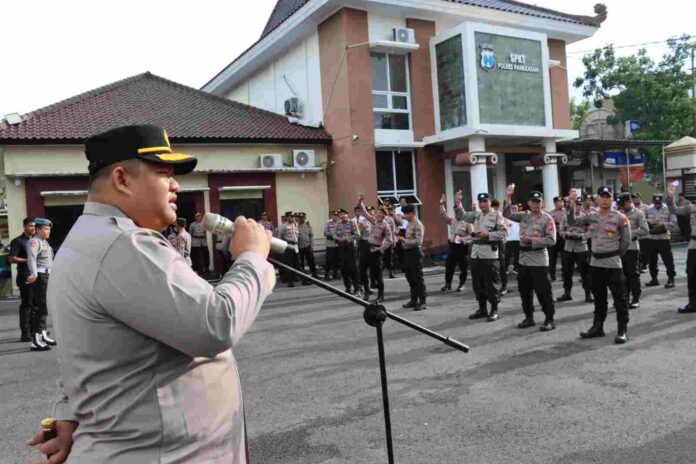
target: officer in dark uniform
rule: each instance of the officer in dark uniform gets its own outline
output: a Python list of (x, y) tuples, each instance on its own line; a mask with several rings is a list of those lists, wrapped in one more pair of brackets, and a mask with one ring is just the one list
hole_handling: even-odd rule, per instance
[(413, 308), (415, 312), (427, 309), (426, 298), (426, 290), (423, 272), (423, 253), (421, 248), (423, 243), (424, 235), (424, 227), (420, 220), (416, 217), (415, 210), (415, 206), (410, 204), (402, 207), (402, 211), (404, 218), (408, 223), (403, 236), (399, 236), (398, 239), (402, 244), (403, 248), (403, 266), (410, 289), (411, 297), (410, 301), (402, 306), (404, 308)]
[(21, 235), (13, 239), (10, 244), (10, 253), (8, 256), (8, 262), (12, 264), (17, 264), (16, 283), (20, 291), (20, 295), (21, 301), (19, 311), (19, 319), (22, 342), (27, 342), (31, 340), (30, 314), (31, 314), (33, 305), (33, 299), (30, 292), (31, 287), (27, 285), (26, 280), (29, 274), (27, 263), (26, 243), (35, 235), (35, 225), (34, 218), (27, 217), (23, 221), (24, 232)]

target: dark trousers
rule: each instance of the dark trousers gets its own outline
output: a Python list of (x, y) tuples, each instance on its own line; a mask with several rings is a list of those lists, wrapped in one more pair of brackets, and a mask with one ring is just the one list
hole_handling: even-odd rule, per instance
[(487, 301), (491, 304), (491, 309), (497, 310), (500, 297), (500, 268), (498, 259), (485, 259), (473, 258), (471, 261), (472, 285), (480, 308), (485, 309)]
[(357, 271), (355, 261), (355, 252), (353, 243), (349, 243), (344, 245), (340, 245), (338, 248), (342, 278), (346, 289), (357, 291), (360, 285), (358, 279)]
[(202, 247), (191, 247), (191, 257), (194, 270), (198, 273), (206, 273), (209, 271), (210, 259), (208, 246)]
[(423, 272), (423, 255), (420, 248), (411, 248), (409, 249), (403, 248), (403, 264), (404, 270), (410, 289), (411, 299), (415, 301), (424, 301), (426, 296), (426, 290)]
[(542, 266), (528, 266), (520, 265), (518, 269), (517, 280), (522, 303), (523, 311), (526, 317), (531, 319), (533, 317), (534, 307), (533, 298), (535, 293), (547, 320), (553, 321), (555, 310), (548, 267)]
[(304, 273), (305, 265), (305, 260), (307, 264), (313, 277), (316, 277), (317, 273), (316, 272), (316, 267), (313, 250), (311, 246), (299, 249), (300, 268)]
[[(626, 279), (627, 296), (627, 301), (639, 301), (642, 292), (640, 278), (639, 250), (628, 250), (625, 255), (621, 257), (624, 275)], [(631, 299), (628, 298), (630, 294)]]
[(358, 245), (358, 266), (360, 281), (362, 286), (365, 293), (370, 293), (370, 282), (368, 274), (369, 264), (368, 260), (369, 256), (369, 250), (370, 246), (367, 240), (359, 240)]
[(560, 255), (562, 260), (562, 256), (565, 245), (565, 241), (562, 237), (557, 237), (556, 243), (553, 247), (549, 248), (549, 270), (551, 278), (556, 279), (556, 270), (558, 258)]
[(388, 270), (391, 276), (394, 271), (394, 248), (391, 247), (386, 249), (382, 255), (383, 268)]
[(583, 289), (590, 292), (590, 283), (588, 257), (588, 252), (574, 252), (564, 251), (563, 258), (563, 285), (565, 293), (570, 293), (573, 286), (573, 276), (576, 265), (580, 272)]
[(687, 253), (687, 260), (686, 267), (688, 286), (688, 293), (689, 303), (692, 307), (696, 307), (696, 249), (689, 249)]
[(691, 229), (690, 221), (690, 217), (681, 215), (677, 217), (677, 223), (680, 230), (680, 234), (683, 240), (690, 241)]
[(640, 241), (639, 239), (640, 257), (640, 268), (643, 269), (647, 268), (648, 264), (647, 254), (647, 250), (649, 246), (650, 245), (646, 242), (650, 241), (647, 239), (641, 239)]
[(446, 266), (445, 281), (447, 285), (451, 285), (457, 265), (460, 271), (459, 280), (460, 285), (465, 283), (467, 279), (469, 246), (467, 244), (450, 242), (448, 244), (448, 252), (446, 262)]
[(339, 250), (338, 247), (326, 247), (325, 264), (325, 278), (328, 278), (331, 272), (333, 272), (333, 277), (337, 279), (338, 272), (340, 268)]
[(32, 284), (28, 285), (32, 301), (32, 306), (30, 316), (30, 327), (31, 333), (39, 333), (46, 329), (47, 315), (48, 315), (46, 298), (49, 276), (47, 273), (39, 273), (36, 281)]
[[(299, 255), (293, 249), (287, 248), (284, 253), (282, 258), (282, 262), (288, 266), (293, 268), (297, 270), (301, 270), (299, 266)], [(281, 281), (287, 283), (294, 283), (297, 279), (294, 274), (288, 271), (281, 269), (280, 272), (281, 277)]]
[(607, 288), (611, 292), (619, 325), (623, 324), (627, 325), (629, 318), (626, 296), (626, 281), (624, 273), (622, 269), (606, 268), (591, 266), (592, 292), (595, 300), (594, 321), (594, 326), (602, 326), (607, 316), (608, 305), (607, 294)]
[(505, 248), (505, 270), (509, 269), (510, 264), (513, 263), (513, 268), (516, 272), (518, 269), (519, 258), (520, 248), (520, 242), (517, 240), (513, 241), (507, 241)]
[(501, 290), (507, 290), (508, 279), (506, 263), (505, 247), (501, 246), (498, 247), (499, 263), (499, 269), (501, 285)]
[(17, 285), (19, 288), (21, 301), (19, 309), (19, 324), (22, 337), (29, 337), (31, 334), (31, 316), (33, 305), (33, 299), (31, 290), (32, 286), (26, 284), (27, 274), (18, 274), (16, 280)]
[[(369, 269), (370, 277), (370, 281), (375, 282), (378, 289), (379, 295), (383, 295), (384, 291), (384, 285), (382, 269), (382, 253), (378, 251), (374, 251), (376, 252), (369, 253), (367, 259)], [(363, 281), (363, 286), (365, 285), (365, 281)]]
[(646, 258), (648, 262), (650, 270), (651, 279), (657, 279), (658, 274), (657, 257), (659, 255), (665, 265), (668, 277), (673, 278), (676, 276), (672, 251), (670, 240), (646, 240), (647, 249), (646, 251), (647, 255)]

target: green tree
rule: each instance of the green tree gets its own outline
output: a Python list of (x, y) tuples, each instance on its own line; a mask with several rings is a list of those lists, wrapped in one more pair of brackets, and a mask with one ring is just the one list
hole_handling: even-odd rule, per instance
[(572, 125), (572, 129), (577, 130), (580, 128), (580, 124), (585, 115), (589, 112), (591, 104), (590, 100), (582, 100), (577, 104), (575, 97), (572, 97), (570, 101), (570, 112)]
[[(575, 87), (582, 88), (583, 97), (591, 100), (596, 108), (601, 108), (604, 99), (613, 98), (616, 117), (612, 122), (618, 124), (631, 120), (637, 120), (641, 128), (634, 138), (646, 140), (651, 139), (674, 140), (692, 132), (692, 114), (696, 109), (696, 105), (689, 94), (695, 80), (688, 68), (687, 61), (696, 42), (690, 42), (693, 38), (687, 35), (668, 40), (669, 50), (657, 64), (648, 56), (645, 49), (640, 49), (635, 56), (617, 57), (611, 45), (598, 49), (583, 57), (584, 75), (574, 82)], [(662, 171), (660, 150), (646, 150), (649, 172), (658, 173)]]

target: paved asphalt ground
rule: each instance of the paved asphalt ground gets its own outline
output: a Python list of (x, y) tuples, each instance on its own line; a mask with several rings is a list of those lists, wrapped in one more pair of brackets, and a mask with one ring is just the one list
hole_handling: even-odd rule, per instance
[[(440, 292), (442, 275), (427, 277), (430, 310), (418, 313), (400, 309), (408, 294), (404, 278), (387, 281), (387, 309), (472, 346), (469, 354), (457, 352), (440, 343), (390, 320), (384, 326), (396, 463), (423, 464), (462, 463), (484, 464), (523, 463), (694, 463), (696, 426), (696, 316), (676, 314), (676, 306), (685, 303), (684, 245), (675, 252), (680, 273), (675, 289), (654, 288), (645, 290), (641, 309), (631, 312), (629, 345), (614, 346), (615, 313), (609, 313), (606, 338), (580, 341), (578, 333), (590, 325), (592, 307), (580, 302), (582, 289), (576, 283), (573, 302), (557, 305), (557, 330), (544, 335), (537, 328), (522, 330), (513, 327), (522, 319), (518, 292), (507, 294), (501, 306), (501, 319), (495, 323), (471, 321), (466, 317), (476, 308), (470, 287), (462, 294)], [(254, 464), (387, 463), (375, 331), (363, 322), (361, 310), (313, 286), (292, 289), (278, 288), (263, 307), (255, 325), (235, 349), (244, 388), (252, 456)], [(0, 303), (0, 432), (0, 464), (29, 462), (36, 454), (22, 443), (37, 430), (40, 418), (50, 415), (57, 369), (55, 352), (31, 353), (26, 345), (17, 342), (16, 301)], [(554, 294), (561, 295), (560, 282), (554, 283)]]

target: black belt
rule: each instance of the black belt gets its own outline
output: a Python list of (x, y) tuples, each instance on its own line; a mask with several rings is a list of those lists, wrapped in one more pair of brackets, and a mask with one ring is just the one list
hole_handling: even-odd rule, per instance
[(657, 232), (653, 231), (649, 231), (649, 234), (652, 235), (660, 235), (665, 234), (668, 232), (666, 231), (661, 231)]
[(403, 250), (405, 251), (420, 250), (421, 247), (419, 246), (415, 247), (405, 248), (404, 246)]
[(592, 257), (596, 258), (597, 259), (601, 259), (608, 258), (616, 256), (620, 256), (621, 253), (619, 249), (614, 251), (605, 253), (592, 253)]
[(695, 240), (696, 240), (696, 236), (690, 236), (690, 239)]
[(632, 237), (631, 241), (634, 242), (632, 241), (637, 241), (638, 239), (638, 237)]
[(531, 246), (520, 246), (520, 250), (523, 251), (542, 251), (546, 248), (548, 248), (547, 246), (540, 248), (535, 249)]
[(501, 242), (499, 241), (495, 241), (479, 239), (476, 239), (471, 243), (475, 244), (480, 245), (497, 245)]
[(287, 240), (285, 241), (289, 244), (295, 245), (299, 242), (295, 242)]
[(204, 235), (201, 236), (197, 235), (192, 235), (192, 238), (206, 238), (206, 236)]
[(566, 236), (565, 239), (568, 240), (577, 241), (581, 241), (584, 239), (580, 237)]

